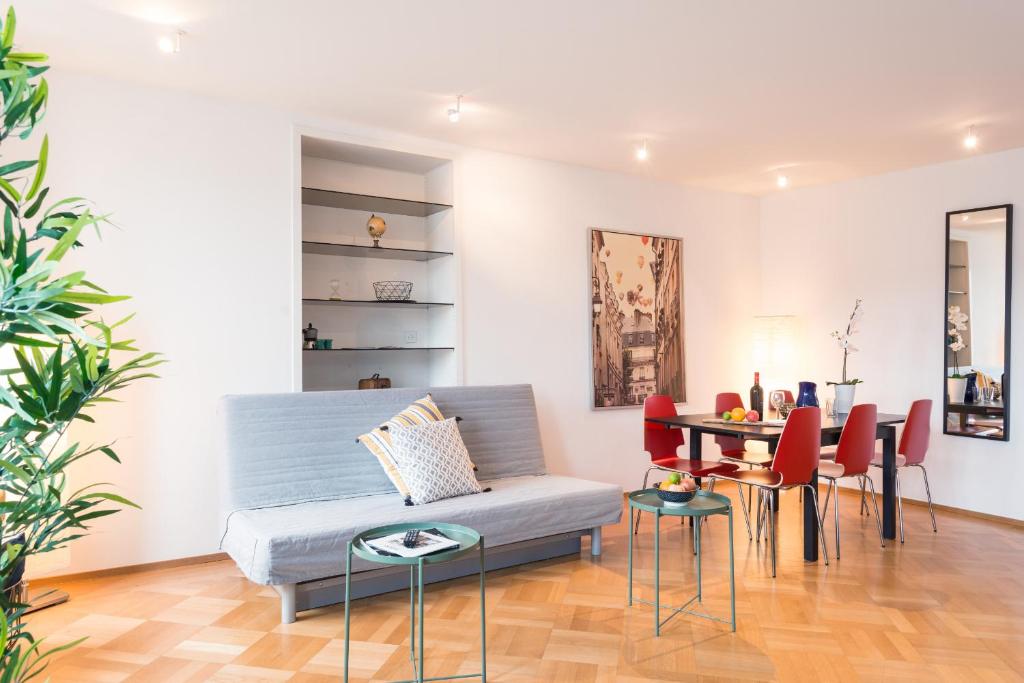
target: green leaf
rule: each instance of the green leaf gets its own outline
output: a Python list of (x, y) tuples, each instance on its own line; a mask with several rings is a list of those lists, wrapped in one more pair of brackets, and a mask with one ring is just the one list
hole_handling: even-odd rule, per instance
[(30, 483), (32, 481), (32, 477), (23, 469), (4, 459), (0, 459), (0, 468), (8, 472), (20, 480), (26, 483)]
[(59, 261), (65, 254), (75, 243), (82, 230), (90, 223), (95, 221), (91, 214), (85, 213), (69, 227), (67, 231), (57, 242), (47, 257), (48, 260), (55, 261)]
[(46, 172), (48, 157), (48, 135), (44, 135), (43, 141), (40, 150), (38, 164), (32, 184), (25, 198), (26, 201), (31, 200), (36, 194), (40, 188)]
[(43, 53), (12, 53), (14, 52), (8, 54), (7, 59), (19, 62), (42, 62), (48, 60), (48, 56)]
[(20, 161), (12, 162), (2, 166), (0, 166), (0, 175), (6, 175), (35, 166), (38, 162), (35, 160), (22, 160)]
[(36, 215), (41, 207), (44, 200), (49, 191), (48, 187), (42, 190), (39, 195), (30, 207), (25, 211), (24, 216), (25, 218), (30, 219)]
[(13, 46), (16, 27), (16, 17), (14, 7), (12, 6), (9, 8), (3, 30), (2, 38), (0, 38), (0, 46), (6, 50), (10, 50)]
[(53, 297), (53, 301), (87, 304), (106, 304), (113, 303), (130, 299), (130, 296), (120, 295), (110, 295), (91, 292), (72, 291)]

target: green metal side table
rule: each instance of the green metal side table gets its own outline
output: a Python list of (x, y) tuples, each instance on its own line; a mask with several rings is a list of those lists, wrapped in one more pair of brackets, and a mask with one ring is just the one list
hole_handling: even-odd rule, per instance
[[(424, 523), (397, 524), (378, 527), (358, 534), (348, 543), (346, 558), (344, 670), (344, 682), (349, 682), (351, 562), (353, 554), (369, 562), (386, 565), (408, 565), (410, 569), (410, 657), (415, 677), (395, 683), (424, 683), (428, 681), (435, 681), (476, 678), (486, 681), (486, 651), (484, 539), (479, 533), (465, 526), (446, 523)], [(424, 678), (423, 572), (425, 566), (455, 560), (475, 552), (479, 553), (481, 652), (481, 673)], [(458, 548), (425, 556), (410, 558), (378, 554), (367, 546), (365, 541), (398, 533), (403, 533), (414, 529), (423, 531), (436, 529), (460, 544)], [(419, 624), (417, 645), (417, 621)]]
[[(659, 498), (655, 489), (646, 489), (629, 493), (630, 523), (629, 529), (633, 530), (633, 517), (642, 511), (652, 513), (655, 517), (654, 550), (654, 576), (655, 598), (654, 603), (633, 597), (633, 556), (634, 534), (629, 533), (628, 578), (628, 602), (631, 607), (634, 602), (654, 606), (655, 637), (660, 636), (661, 627), (678, 614), (687, 614), (732, 625), (732, 632), (736, 631), (735, 600), (735, 589), (732, 510), (730, 500), (724, 495), (700, 491), (689, 502), (679, 505), (667, 504)], [(680, 607), (664, 606), (672, 612), (663, 622), (660, 618), (661, 605), (660, 596), (660, 554), (659, 536), (661, 516), (690, 517), (694, 522), (693, 529), (695, 533), (697, 594)], [(731, 622), (693, 609), (690, 605), (702, 603), (701, 532), (703, 518), (712, 515), (727, 515), (729, 534), (729, 565), (731, 612)]]

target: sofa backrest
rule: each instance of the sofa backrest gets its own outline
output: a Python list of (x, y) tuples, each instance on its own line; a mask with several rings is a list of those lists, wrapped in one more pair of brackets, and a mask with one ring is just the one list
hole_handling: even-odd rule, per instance
[(377, 461), (356, 439), (409, 405), (429, 392), (446, 417), (461, 417), (460, 432), (482, 480), (546, 473), (532, 386), (528, 385), (509, 385), (288, 393), (225, 396), (222, 401), (229, 507), (233, 510), (369, 495), (395, 491)]

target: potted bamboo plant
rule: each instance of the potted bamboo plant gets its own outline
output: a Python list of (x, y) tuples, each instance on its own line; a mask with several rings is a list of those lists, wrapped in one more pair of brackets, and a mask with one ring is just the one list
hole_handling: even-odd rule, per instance
[[(120, 462), (111, 443), (83, 444), (64, 440), (74, 421), (94, 422), (93, 410), (99, 402), (112, 400), (111, 394), (141, 379), (155, 377), (150, 370), (163, 361), (156, 353), (138, 353), (131, 340), (119, 337), (127, 318), (108, 324), (102, 314), (102, 306), (129, 298), (112, 295), (64, 262), (70, 250), (83, 248), (87, 232), (98, 231), (107, 221), (79, 196), (55, 200), (45, 182), (50, 142), (44, 135), (36, 155), (28, 158), (0, 158), (0, 418), (0, 625), (0, 683), (20, 683), (40, 675), (54, 653), (75, 646), (79, 640), (52, 648), (34, 637), (24, 617), (28, 609), (22, 578), (27, 558), (60, 549), (87, 533), (94, 521), (135, 504), (97, 483), (73, 491), (68, 485), (68, 470), (98, 457)], [(16, 16), (12, 7), (0, 23), (0, 153), (7, 151), (12, 137), (29, 141), (46, 112), (49, 90), (45, 77), (47, 56), (15, 49)]]

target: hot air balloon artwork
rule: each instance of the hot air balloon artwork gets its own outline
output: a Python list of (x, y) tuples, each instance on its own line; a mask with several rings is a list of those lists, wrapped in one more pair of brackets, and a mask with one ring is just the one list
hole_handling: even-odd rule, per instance
[(649, 395), (668, 394), (677, 402), (686, 401), (685, 348), (682, 239), (591, 228), (590, 233), (592, 319), (591, 349), (592, 355), (592, 405), (594, 409), (617, 407), (640, 406)]

